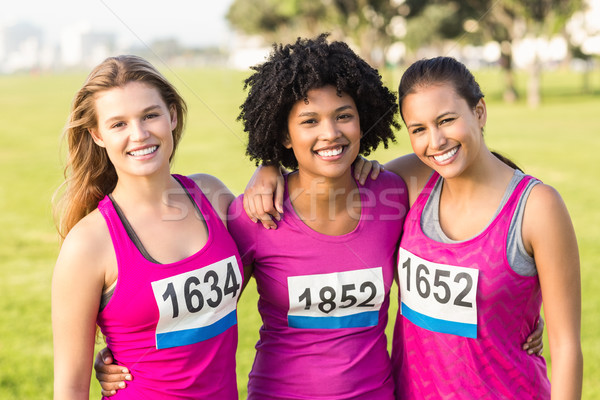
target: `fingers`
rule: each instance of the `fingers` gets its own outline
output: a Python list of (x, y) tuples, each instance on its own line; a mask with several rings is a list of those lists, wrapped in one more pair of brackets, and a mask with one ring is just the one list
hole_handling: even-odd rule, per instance
[(111, 351), (107, 346), (99, 351), (96, 357), (96, 362), (101, 361), (105, 364), (112, 364), (114, 361), (113, 356)]
[(527, 339), (527, 342), (523, 345), (523, 349), (529, 354), (541, 355), (543, 352), (543, 329), (545, 324), (543, 319), (541, 317), (536, 328), (530, 335)]
[(523, 345), (523, 350), (527, 351), (527, 353), (531, 355), (533, 354), (538, 355), (542, 355), (543, 351), (543, 341), (541, 337), (537, 338), (534, 338), (530, 337), (527, 342)]
[(255, 188), (247, 189), (243, 199), (244, 210), (252, 221), (256, 223), (260, 221), (266, 229), (276, 229), (277, 226), (273, 219), (279, 220), (281, 219), (281, 215), (274, 205), (273, 196), (273, 192), (263, 193), (262, 194)]
[(274, 197), (274, 193), (267, 193), (262, 195), (256, 200), (260, 202), (257, 206), (257, 211), (262, 211), (263, 214), (266, 214), (280, 222), (281, 216), (275, 205)]
[(374, 160), (373, 162), (372, 160), (373, 166), (373, 168), (370, 175), (371, 179), (375, 180), (384, 168), (378, 161)]
[(250, 201), (251, 196), (249, 194), (245, 193), (243, 199), (243, 206), (244, 210), (250, 219), (255, 223), (258, 221), (256, 215), (256, 210), (255, 210), (253, 201)]
[(110, 397), (115, 394), (116, 394), (116, 390), (107, 390), (101, 389), (101, 395), (104, 397)]
[(283, 214), (283, 202), (285, 185), (285, 181), (282, 175), (279, 175), (277, 179), (277, 185), (275, 191), (275, 206), (277, 210), (278, 210), (280, 214)]
[(129, 374), (121, 373), (113, 373), (109, 374), (101, 373), (97, 373), (96, 376), (100, 384), (102, 390), (102, 394), (106, 396), (111, 396), (115, 394), (117, 390), (122, 389), (126, 387), (126, 381), (131, 381), (133, 377)]
[(543, 351), (543, 340), (539, 339), (540, 340), (535, 340), (530, 343), (528, 348), (527, 351), (528, 354), (534, 354), (539, 356), (542, 355)]
[(354, 178), (360, 182), (361, 175), (362, 171), (365, 166), (366, 163), (367, 165), (366, 159), (359, 155), (354, 162), (353, 167), (354, 165)]
[(279, 221), (281, 218), (283, 199), (284, 180), (279, 169), (273, 166), (262, 166), (257, 170), (248, 184), (245, 191), (243, 201), (244, 209), (252, 221), (256, 222), (260, 221), (266, 229), (276, 229), (277, 227), (275, 220)]
[[(96, 372), (100, 371), (104, 371), (104, 369), (110, 366), (114, 361), (112, 356), (112, 352), (106, 347), (97, 353), (94, 362), (94, 368)], [(121, 367), (116, 366), (119, 368)]]
[(376, 179), (383, 168), (383, 166), (378, 162), (374, 160), (368, 160), (359, 155), (354, 163), (354, 177), (358, 180), (361, 185), (365, 184), (367, 178), (370, 174), (371, 179)]

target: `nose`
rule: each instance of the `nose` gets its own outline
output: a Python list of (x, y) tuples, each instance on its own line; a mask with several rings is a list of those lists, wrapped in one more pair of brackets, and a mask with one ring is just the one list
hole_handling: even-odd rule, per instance
[(334, 140), (341, 136), (342, 134), (339, 128), (336, 123), (336, 119), (325, 119), (322, 124), (320, 134), (320, 139), (325, 140)]
[(433, 127), (435, 128), (430, 129), (430, 140), (429, 147), (435, 150), (439, 150), (443, 148), (447, 142), (447, 140), (442, 130), (437, 127)]
[(150, 136), (144, 125), (142, 122), (135, 122), (130, 124), (131, 129), (130, 136), (131, 140), (136, 141), (143, 141)]

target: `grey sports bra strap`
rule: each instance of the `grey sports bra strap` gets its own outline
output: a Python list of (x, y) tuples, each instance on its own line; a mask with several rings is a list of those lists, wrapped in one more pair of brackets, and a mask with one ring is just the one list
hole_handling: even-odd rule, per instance
[[(535, 276), (537, 272), (534, 259), (527, 253), (524, 247), (521, 230), (525, 205), (532, 187), (540, 181), (534, 180), (530, 181), (527, 187), (520, 198), (509, 228), (509, 236), (507, 244), (507, 257), (510, 265), (513, 270), (520, 275), (525, 276)], [(441, 177), (436, 183), (424, 208), (420, 223), (422, 229), (426, 236), (436, 241), (443, 243), (459, 243), (446, 236), (441, 227), (439, 220), (439, 205), (443, 179)], [(490, 222), (497, 216), (524, 175), (521, 171), (515, 170), (515, 173), (508, 186), (505, 192), (500, 205)]]
[(133, 228), (127, 219), (122, 210), (114, 199), (111, 193), (108, 196), (112, 203), (118, 216), (122, 223), (129, 237), (143, 256), (149, 261), (156, 264), (161, 264), (150, 255), (135, 232)]

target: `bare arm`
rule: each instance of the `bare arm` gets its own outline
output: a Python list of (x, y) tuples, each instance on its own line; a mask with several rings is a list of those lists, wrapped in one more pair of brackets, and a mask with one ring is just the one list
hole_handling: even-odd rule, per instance
[(559, 194), (548, 185), (535, 185), (526, 204), (523, 226), (523, 237), (526, 249), (533, 254), (538, 271), (541, 286), (545, 317), (548, 330), (550, 352), (552, 361), (551, 392), (552, 399), (580, 399), (582, 388), (583, 360), (580, 337), (581, 310), (580, 266), (577, 242), (572, 224), (566, 207)]
[(52, 285), (52, 317), (54, 348), (54, 399), (88, 399), (94, 345), (96, 330), (96, 322), (102, 290), (105, 283), (105, 271), (103, 263), (106, 257), (101, 254), (102, 246), (97, 239), (99, 235), (95, 230), (94, 224), (89, 221), (82, 221), (70, 232), (62, 246), (54, 271)]
[(398, 175), (403, 178), (407, 186), (409, 194), (409, 204), (412, 206), (427, 182), (433, 171), (433, 170), (426, 165), (413, 153), (396, 158), (383, 165), (385, 169)]
[[(285, 186), (281, 168), (274, 166), (260, 166), (256, 170), (247, 185), (244, 194), (243, 202), (244, 208), (247, 214), (255, 223), (260, 221), (266, 229), (278, 229), (274, 220), (280, 221), (283, 210), (283, 197)], [(354, 177), (363, 185), (367, 178), (376, 179), (383, 167), (376, 161), (371, 161), (359, 156), (353, 164), (354, 170)]]

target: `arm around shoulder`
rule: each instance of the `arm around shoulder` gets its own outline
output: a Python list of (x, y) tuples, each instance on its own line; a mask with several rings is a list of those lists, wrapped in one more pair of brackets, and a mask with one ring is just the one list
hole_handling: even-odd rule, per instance
[(558, 192), (548, 185), (538, 184), (533, 188), (526, 205), (522, 230), (525, 247), (534, 257), (540, 282), (552, 361), (552, 399), (581, 399), (583, 367), (580, 333), (581, 321), (581, 298), (580, 265), (577, 241), (572, 223), (567, 208)]
[(102, 291), (105, 283), (107, 255), (104, 250), (106, 242), (102, 237), (103, 234), (109, 235), (107, 229), (103, 231), (94, 220), (97, 217), (90, 215), (76, 225), (64, 241), (54, 270), (52, 284), (52, 318), (54, 349), (54, 397), (62, 399), (70, 399), (89, 398), (89, 389), (96, 331), (96, 323)]
[(426, 165), (413, 153), (396, 158), (383, 165), (385, 169), (398, 175), (404, 180), (407, 186), (409, 195), (409, 203), (412, 205), (426, 184), (433, 171), (431, 168)]

